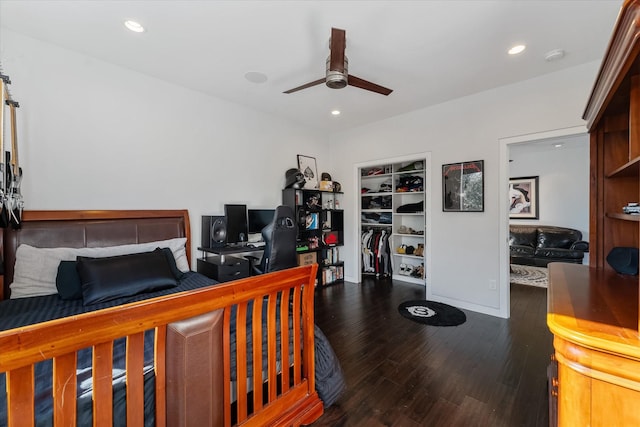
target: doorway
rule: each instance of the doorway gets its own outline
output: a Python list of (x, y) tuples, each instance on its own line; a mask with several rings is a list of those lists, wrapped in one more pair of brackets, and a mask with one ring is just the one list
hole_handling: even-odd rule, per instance
[[(499, 200), (504, 208), (500, 217), (500, 299), (501, 313), (506, 317), (510, 317), (510, 272), (508, 239), (510, 222), (521, 224), (555, 225), (578, 229), (583, 233), (583, 240), (589, 240), (589, 137), (584, 126), (563, 129), (508, 138), (500, 139), (500, 182), (503, 189), (500, 193)], [(538, 204), (539, 213), (537, 218), (511, 219), (509, 213), (510, 198), (508, 192), (510, 178), (538, 176), (539, 189)]]

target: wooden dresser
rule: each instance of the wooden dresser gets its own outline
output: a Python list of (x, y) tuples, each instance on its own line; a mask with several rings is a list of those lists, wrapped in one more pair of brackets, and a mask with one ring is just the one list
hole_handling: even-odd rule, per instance
[(606, 262), (607, 254), (615, 247), (640, 247), (640, 216), (623, 213), (622, 208), (630, 202), (640, 202), (640, 37), (640, 0), (625, 0), (584, 115), (590, 135), (590, 266), (555, 263), (550, 265), (547, 324), (554, 335), (555, 362), (550, 387), (550, 401), (557, 406), (557, 425), (562, 426), (640, 426), (640, 358), (639, 277), (617, 274)]

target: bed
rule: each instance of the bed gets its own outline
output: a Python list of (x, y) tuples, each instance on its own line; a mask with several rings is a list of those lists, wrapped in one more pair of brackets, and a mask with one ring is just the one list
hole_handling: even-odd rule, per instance
[[(314, 281), (318, 265), (305, 266), (221, 284), (184, 269), (184, 262), (190, 265), (190, 230), (187, 210), (149, 210), (145, 211), (24, 211), (22, 230), (3, 229), (2, 249), (4, 272), (1, 289), (0, 315), (11, 327), (0, 332), (0, 374), (6, 386), (3, 421), (9, 426), (53, 425), (58, 426), (85, 425), (87, 418), (95, 425), (222, 425), (227, 426), (302, 425), (311, 423), (323, 413), (323, 403), (315, 389), (315, 340), (319, 333), (313, 322)], [(89, 255), (78, 256), (74, 268), (102, 284), (127, 276), (127, 270), (120, 267), (114, 276), (112, 260), (136, 258), (137, 254), (96, 255), (93, 248), (120, 248), (183, 239), (182, 254), (171, 248), (148, 249), (157, 263), (159, 251), (177, 263), (169, 269), (180, 278), (172, 288), (155, 288), (132, 294), (124, 294), (102, 301), (104, 287), (87, 294), (83, 275), (82, 300), (62, 301), (62, 294), (35, 296), (8, 300), (11, 292), (22, 292), (18, 286), (26, 272), (46, 270), (47, 260), (25, 269), (25, 247), (37, 254), (36, 259), (54, 254), (62, 248), (74, 248)], [(64, 315), (50, 314), (38, 304), (63, 307)], [(58, 280), (63, 262), (58, 262)], [(88, 307), (86, 298), (95, 298)], [(45, 316), (34, 321), (31, 316)]]

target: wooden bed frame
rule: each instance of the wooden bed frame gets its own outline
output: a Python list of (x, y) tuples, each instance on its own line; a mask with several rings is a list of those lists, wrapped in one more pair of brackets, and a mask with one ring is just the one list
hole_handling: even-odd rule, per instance
[[(114, 339), (127, 338), (127, 426), (143, 426), (143, 331), (155, 329), (155, 372), (156, 426), (164, 426), (178, 419), (181, 425), (189, 424), (188, 416), (175, 417), (173, 402), (167, 402), (167, 358), (172, 356), (166, 335), (173, 325), (221, 309), (223, 396), (216, 396), (222, 401), (220, 418), (225, 426), (303, 425), (315, 421), (323, 413), (323, 405), (315, 390), (314, 343), (314, 284), (317, 268), (315, 264), (124, 305), (0, 332), (0, 371), (7, 375), (8, 426), (31, 426), (34, 419), (34, 363), (53, 358), (54, 426), (76, 425), (76, 351), (89, 347), (93, 347), (93, 421), (102, 425), (112, 425), (111, 355)], [(41, 247), (94, 247), (146, 242), (187, 236), (187, 255), (190, 247), (189, 219), (187, 210), (142, 211), (24, 211), (22, 230), (3, 230), (4, 296), (12, 279), (16, 248), (21, 242)], [(266, 304), (268, 361), (265, 381), (247, 374), (246, 327), (245, 313), (252, 312), (254, 333), (261, 326), (262, 304)], [(230, 382), (230, 326), (232, 305), (236, 308), (237, 372), (236, 391), (232, 397)], [(293, 329), (280, 326), (282, 365), (291, 368), (278, 370), (276, 358), (276, 309), (282, 319), (293, 318)], [(253, 339), (253, 366), (262, 366), (262, 341)], [(277, 305), (278, 296), (294, 303)], [(186, 397), (196, 399), (195, 392), (190, 395), (187, 383)]]

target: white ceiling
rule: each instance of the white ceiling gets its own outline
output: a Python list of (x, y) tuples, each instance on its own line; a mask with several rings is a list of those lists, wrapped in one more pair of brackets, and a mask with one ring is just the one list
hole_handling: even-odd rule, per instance
[[(0, 26), (43, 40), (170, 82), (329, 132), (350, 128), (456, 98), (603, 58), (622, 0), (573, 0), (429, 1), (226, 1), (166, 0), (162, 1), (44, 0), (0, 0)], [(395, 90), (387, 97), (352, 87), (336, 90), (321, 85), (288, 95), (282, 91), (323, 77), (331, 26), (346, 29), (349, 72)], [(146, 27), (147, 32), (136, 34), (125, 29), (122, 22), (127, 19), (137, 20)], [(560, 61), (546, 62), (543, 55), (553, 49), (564, 49), (567, 55)], [(265, 84), (250, 83), (244, 76), (247, 72), (262, 72), (269, 78)], [(527, 43), (525, 52), (514, 58), (505, 53), (515, 43)], [(337, 118), (329, 114), (334, 108), (343, 111)]]

